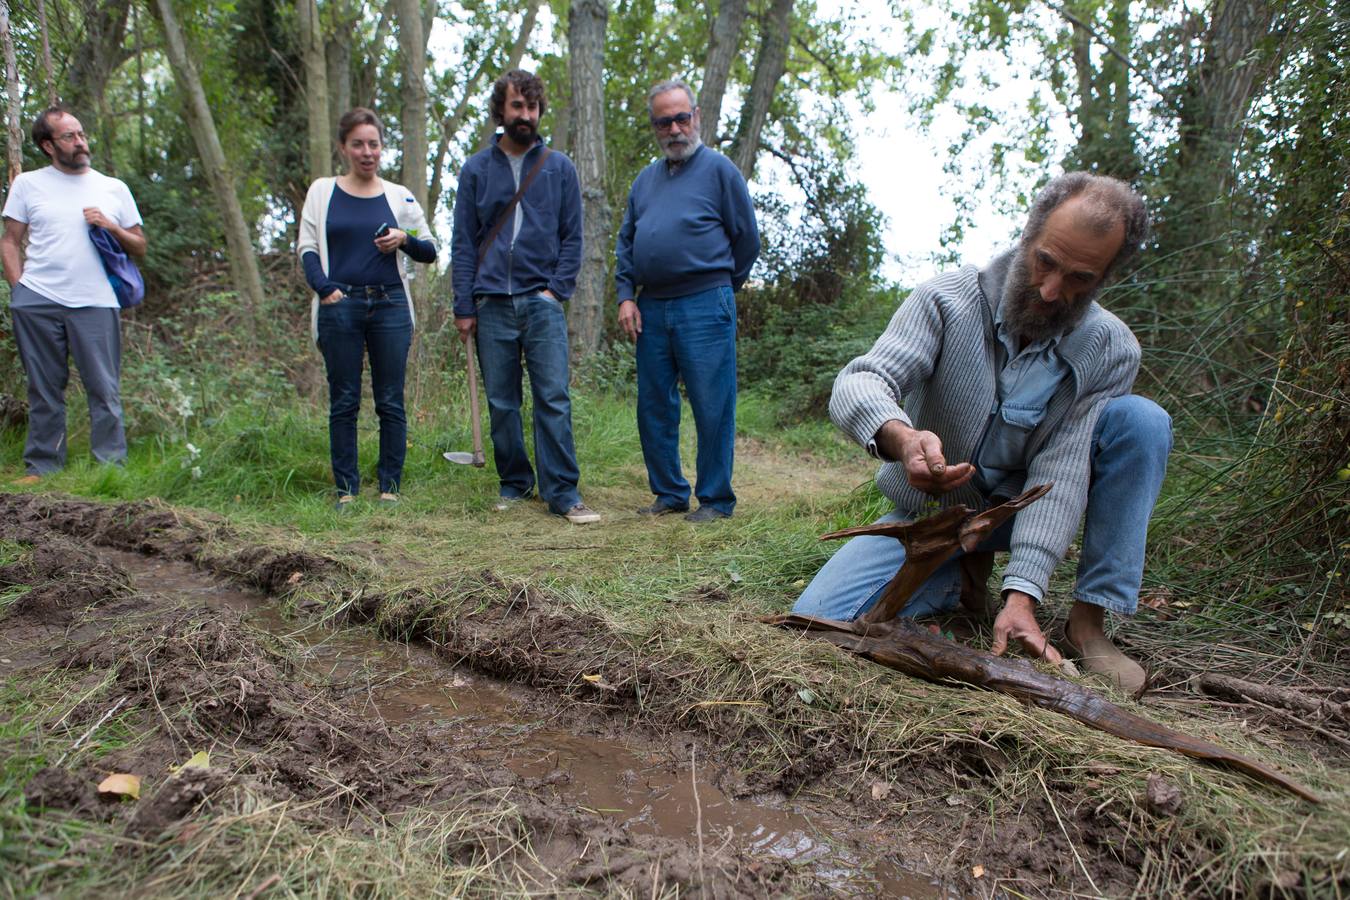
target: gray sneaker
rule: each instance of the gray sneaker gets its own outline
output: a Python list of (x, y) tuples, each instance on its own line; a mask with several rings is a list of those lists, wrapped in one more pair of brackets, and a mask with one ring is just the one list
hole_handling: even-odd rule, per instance
[(569, 509), (564, 515), (566, 519), (574, 524), (589, 524), (599, 522), (601, 518), (600, 514), (589, 508), (583, 503), (578, 503)]

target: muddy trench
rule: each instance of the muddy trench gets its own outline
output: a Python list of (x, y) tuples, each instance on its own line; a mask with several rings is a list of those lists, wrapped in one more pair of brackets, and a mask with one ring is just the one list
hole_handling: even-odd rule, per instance
[[(470, 798), (516, 803), (532, 849), (527, 867), (540, 890), (626, 890), (654, 885), (697, 895), (840, 894), (933, 898), (960, 894), (902, 863), (893, 830), (870, 829), (804, 798), (759, 791), (752, 799), (731, 797), (718, 786), (728, 749), (710, 746), (706, 735), (648, 730), (604, 709), (451, 665), (440, 649), (425, 640), (402, 643), (381, 639), (365, 628), (334, 628), (282, 616), (275, 598), (238, 586), (240, 575), (272, 591), (327, 564), (298, 556), (250, 568), (246, 552), (228, 581), (191, 564), (195, 543), (164, 538), (177, 524), (166, 510), (156, 540), (145, 542), (145, 509), (128, 535), (106, 518), (87, 539), (70, 523), (75, 509), (50, 501), (22, 501), (0, 523), (0, 538), (32, 548), (24, 561), (0, 570), (0, 582), (31, 588), (5, 613), (0, 638), (0, 674), (34, 675), (60, 668), (87, 672), (90, 686), (116, 672), (110, 690), (67, 714), (66, 730), (83, 733), (115, 704), (161, 726), (152, 740), (97, 762), (101, 770), (138, 770), (146, 777), (147, 799), (133, 811), (116, 808), (128, 832), (148, 840), (183, 834), (193, 816), (239, 781), (270, 796), (301, 798), (324, 828)], [(93, 793), (94, 778), (55, 765), (40, 772), (25, 791), (30, 806), (106, 818), (112, 815)], [(231, 775), (217, 768), (173, 775), (168, 767), (198, 749), (242, 760)]]

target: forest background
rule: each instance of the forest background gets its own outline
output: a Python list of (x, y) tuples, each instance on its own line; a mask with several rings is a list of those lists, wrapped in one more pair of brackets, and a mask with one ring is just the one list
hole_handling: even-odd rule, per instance
[[(880, 36), (852, 6), (825, 13), (809, 0), (725, 0), (719, 5), (648, 0), (504, 3), (407, 0), (381, 5), (345, 0), (199, 2), (111, 0), (10, 0), (0, 5), (7, 70), (9, 175), (45, 163), (25, 134), (34, 113), (58, 97), (77, 111), (92, 137), (97, 167), (128, 182), (146, 218), (148, 301), (127, 318), (126, 398), (132, 436), (180, 456), (198, 431), (257, 401), (318, 410), (323, 394), (317, 358), (304, 344), (305, 292), (291, 250), (306, 184), (335, 170), (334, 121), (352, 104), (375, 107), (388, 123), (388, 174), (417, 193), (443, 249), (458, 165), (492, 134), (485, 98), (495, 75), (529, 57), (549, 86), (552, 104), (544, 132), (579, 164), (588, 226), (583, 272), (569, 310), (579, 382), (621, 394), (632, 390), (632, 358), (613, 332), (612, 245), (629, 183), (654, 154), (643, 100), (654, 77), (685, 76), (700, 93), (704, 140), (730, 155), (753, 185), (766, 249), (740, 302), (741, 374), (746, 390), (773, 399), (775, 421), (820, 417), (834, 372), (873, 338), (903, 291), (883, 279), (885, 224), (859, 179), (858, 148), (876, 130), (866, 119), (880, 96), (899, 96), (921, 123), (962, 121), (946, 162), (956, 213), (943, 238), (949, 262), (974, 216), (992, 211), (1014, 221), (1037, 186), (1060, 168), (1086, 168), (1132, 181), (1149, 197), (1156, 224), (1148, 253), (1102, 301), (1132, 325), (1146, 349), (1139, 389), (1159, 399), (1176, 419), (1179, 451), (1172, 468), (1189, 488), (1154, 530), (1172, 589), (1233, 582), (1250, 607), (1297, 641), (1350, 625), (1344, 582), (1350, 478), (1347, 313), (1350, 116), (1345, 53), (1350, 37), (1346, 5), (1305, 0), (1210, 0), (1186, 5), (1106, 1), (936, 0), (921, 8), (892, 4), (893, 29)], [(419, 337), (411, 372), (416, 439), (448, 441), (435, 399), (463, 394), (448, 328), (448, 266), (417, 279)], [(5, 318), (0, 373), (14, 395), (23, 381)], [(314, 490), (324, 481), (321, 467), (287, 489)], [(7, 402), (11, 430), (23, 426), (17, 397)], [(1020, 103), (994, 103), (1011, 86)]]
[[(127, 317), (126, 399), (131, 435), (194, 463), (199, 433), (258, 403), (320, 409), (323, 392), (318, 361), (304, 343), (305, 293), (291, 250), (306, 184), (335, 170), (334, 122), (352, 104), (375, 107), (388, 124), (387, 174), (416, 192), (443, 248), (458, 166), (493, 133), (485, 102), (493, 77), (529, 57), (550, 88), (546, 135), (578, 162), (587, 214), (586, 257), (570, 313), (578, 382), (609, 392), (632, 391), (632, 358), (613, 330), (612, 245), (630, 180), (653, 156), (644, 95), (656, 75), (685, 76), (700, 93), (704, 140), (730, 155), (753, 185), (766, 249), (740, 302), (741, 378), (747, 390), (771, 399), (776, 422), (819, 418), (837, 368), (868, 345), (904, 291), (883, 279), (885, 224), (860, 180), (856, 159), (879, 95), (899, 95), (920, 122), (963, 121), (946, 161), (956, 213), (934, 258), (951, 262), (973, 217), (991, 210), (1013, 222), (1039, 184), (1061, 168), (1086, 168), (1132, 181), (1149, 197), (1156, 224), (1148, 253), (1102, 301), (1131, 324), (1146, 349), (1139, 387), (1171, 411), (1179, 434), (1173, 476), (1188, 486), (1155, 528), (1154, 569), (1181, 594), (1220, 579), (1244, 598), (1238, 619), (1256, 614), (1293, 644), (1350, 628), (1344, 564), (1350, 536), (1350, 340), (1348, 330), (1350, 115), (1345, 54), (1350, 35), (1346, 6), (1301, 0), (1215, 0), (1183, 6), (1103, 0), (1067, 4), (952, 0), (914, 9), (895, 4), (886, 46), (853, 8), (826, 14), (806, 0), (726, 0), (720, 6), (650, 0), (494, 3), (237, 0), (230, 3), (31, 0), (3, 3), (10, 175), (45, 163), (25, 134), (34, 113), (58, 98), (76, 110), (92, 137), (97, 167), (129, 183), (146, 219), (148, 302)], [(420, 330), (412, 368), (416, 439), (447, 442), (452, 423), (429, 420), (438, 398), (463, 394), (449, 330), (449, 265), (416, 280)], [(15, 396), (23, 380), (5, 318), (0, 370)], [(17, 395), (8, 400), (11, 463), (24, 422)], [(313, 491), (325, 481), (321, 465), (286, 489)], [(993, 104), (1011, 86), (1022, 102)]]
[[(1144, 615), (1169, 622), (1133, 640), (1181, 666), (1198, 659), (1270, 681), (1343, 673), (1350, 620), (1350, 88), (1350, 7), (1326, 0), (1047, 0), (938, 0), (890, 6), (891, 31), (880, 35), (854, 6), (824, 7), (807, 0), (597, 0), (501, 2), (314, 0), (0, 0), (6, 74), (9, 176), (46, 164), (25, 134), (34, 114), (57, 98), (74, 108), (91, 136), (95, 167), (128, 182), (145, 219), (147, 302), (124, 316), (123, 396), (132, 448), (126, 470), (101, 469), (80, 459), (88, 428), (78, 392), (71, 392), (72, 465), (53, 486), (106, 499), (152, 497), (314, 535), (361, 533), (368, 520), (333, 521), (322, 363), (307, 340), (308, 298), (293, 252), (299, 205), (312, 178), (335, 171), (334, 123), (353, 104), (377, 109), (388, 130), (385, 174), (418, 194), (446, 260), (457, 169), (491, 134), (486, 97), (495, 75), (526, 60), (546, 79), (551, 100), (541, 131), (577, 162), (586, 206), (586, 256), (570, 311), (583, 488), (624, 500), (643, 491), (632, 416), (633, 354), (613, 328), (612, 249), (629, 183), (654, 156), (645, 93), (659, 77), (684, 77), (699, 91), (705, 141), (730, 156), (752, 184), (765, 250), (738, 302), (742, 448), (783, 448), (785, 482), (809, 468), (859, 463), (823, 417), (835, 373), (872, 342), (910, 286), (888, 280), (887, 226), (861, 176), (859, 158), (879, 130), (869, 114), (896, 105), (951, 139), (943, 162), (953, 215), (935, 246), (902, 248), (951, 265), (977, 221), (1016, 222), (1040, 183), (1064, 168), (1085, 168), (1129, 180), (1148, 197), (1156, 225), (1147, 250), (1101, 301), (1133, 327), (1145, 350), (1137, 388), (1173, 414), (1177, 445), (1151, 535)], [(491, 475), (448, 472), (439, 452), (468, 445), (464, 356), (450, 320), (448, 266), (414, 281), (420, 325), (409, 372), (410, 443), (404, 517), (485, 513)], [(695, 544), (754, 603), (781, 610), (828, 553), (811, 535), (864, 521), (882, 507), (866, 483), (838, 503), (740, 511), (721, 543)], [(1183, 893), (1243, 891), (1312, 840), (1309, 832), (1264, 839), (1252, 794), (1249, 842), (1222, 805), (1183, 839), (1193, 867), (1150, 874)], [(0, 283), (0, 473), (20, 474), (25, 412), (5, 286)], [(618, 596), (629, 590), (619, 570), (576, 575)], [(669, 573), (671, 565), (654, 557), (648, 591)], [(373, 460), (373, 428), (364, 427), (363, 459)]]

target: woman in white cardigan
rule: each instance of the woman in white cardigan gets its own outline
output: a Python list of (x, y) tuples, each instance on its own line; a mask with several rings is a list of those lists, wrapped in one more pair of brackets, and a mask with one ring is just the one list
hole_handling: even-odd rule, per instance
[(330, 451), (339, 511), (349, 510), (360, 489), (356, 431), (364, 360), (369, 354), (373, 397), (380, 426), (380, 450), (377, 471), (381, 503), (394, 504), (398, 499), (407, 438), (403, 383), (414, 320), (406, 270), (400, 252), (416, 263), (434, 263), (438, 249), (433, 242), (420, 237), (427, 229), (424, 212), (406, 187), (382, 180), (378, 174), (384, 133), (379, 118), (369, 109), (355, 108), (341, 116), (337, 140), (348, 171), (335, 178), (320, 178), (310, 186), (302, 212), (297, 247), (307, 281), (315, 293), (311, 314), (312, 334), (325, 360), (330, 394)]

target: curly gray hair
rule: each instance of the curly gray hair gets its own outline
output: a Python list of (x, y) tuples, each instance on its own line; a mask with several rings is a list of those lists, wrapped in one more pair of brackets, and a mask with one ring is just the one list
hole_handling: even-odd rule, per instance
[(1025, 246), (1039, 235), (1051, 213), (1067, 200), (1081, 196), (1085, 202), (1082, 212), (1088, 228), (1096, 234), (1103, 234), (1121, 223), (1125, 232), (1122, 245), (1106, 270), (1107, 277), (1137, 254), (1148, 236), (1150, 220), (1143, 198), (1126, 183), (1118, 179), (1075, 170), (1050, 179), (1033, 201), (1021, 238), (1021, 244)]

